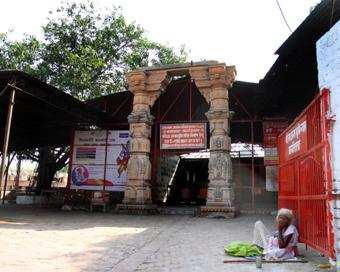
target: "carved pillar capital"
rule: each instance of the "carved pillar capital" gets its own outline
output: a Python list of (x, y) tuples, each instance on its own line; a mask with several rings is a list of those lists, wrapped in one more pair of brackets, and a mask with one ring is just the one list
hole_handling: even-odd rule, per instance
[(217, 109), (229, 109), (229, 96), (228, 89), (230, 89), (235, 79), (236, 72), (235, 67), (228, 67), (224, 65), (219, 64), (209, 68), (209, 75), (211, 83), (211, 92), (210, 96), (211, 100), (211, 107)]
[[(162, 70), (160, 71), (152, 71), (148, 72), (147, 77), (146, 91), (148, 91), (151, 95), (152, 96), (157, 96), (156, 98), (163, 93), (164, 93), (166, 88), (169, 84), (171, 80), (171, 77), (167, 71)], [(153, 102), (151, 106), (152, 108)]]
[(145, 72), (143, 71), (132, 71), (134, 72), (130, 72), (126, 77), (127, 81), (128, 82), (130, 91), (134, 94), (136, 94), (136, 92), (145, 91), (146, 87), (146, 78), (147, 76)]
[(133, 107), (133, 112), (142, 112), (144, 111), (150, 114), (150, 109), (154, 104), (157, 99), (165, 90), (171, 79), (170, 74), (166, 71), (154, 71), (150, 72), (140, 71), (134, 71), (127, 74), (126, 78), (129, 84), (130, 91), (134, 94)]
[(191, 68), (189, 72), (191, 76), (195, 81), (196, 85), (211, 107), (216, 108), (225, 108), (228, 104), (228, 89), (230, 89), (235, 81), (236, 71), (235, 66), (226, 66), (223, 64), (213, 64), (213, 65), (202, 67), (195, 67)]
[(211, 80), (212, 89), (218, 87), (222, 87), (228, 89), (230, 89), (235, 81), (236, 74), (236, 70), (235, 66), (226, 66), (222, 64), (217, 64), (213, 66), (210, 66), (209, 72), (210, 82)]

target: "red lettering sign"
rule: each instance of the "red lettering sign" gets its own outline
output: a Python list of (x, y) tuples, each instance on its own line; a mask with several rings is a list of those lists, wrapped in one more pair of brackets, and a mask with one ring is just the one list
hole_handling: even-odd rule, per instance
[[(279, 163), (278, 150), (278, 135), (284, 131), (287, 128), (288, 124), (286, 121), (269, 121), (267, 122), (263, 122), (264, 147), (265, 151), (265, 157), (264, 159), (265, 165), (278, 165)], [(270, 118), (266, 118), (266, 120), (270, 120)]]

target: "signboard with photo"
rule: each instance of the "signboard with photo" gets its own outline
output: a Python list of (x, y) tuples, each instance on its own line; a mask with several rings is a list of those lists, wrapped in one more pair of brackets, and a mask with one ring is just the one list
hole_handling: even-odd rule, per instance
[(70, 187), (71, 189), (116, 191), (124, 191), (127, 180), (126, 175), (127, 165), (130, 158), (130, 144), (131, 138), (128, 131), (76, 131), (74, 137), (72, 164), (71, 184)]

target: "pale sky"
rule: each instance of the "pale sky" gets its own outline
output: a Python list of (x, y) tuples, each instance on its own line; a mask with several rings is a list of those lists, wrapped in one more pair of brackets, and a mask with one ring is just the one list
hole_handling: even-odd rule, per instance
[[(170, 1), (156, 0), (95, 0), (103, 9), (114, 4), (123, 7), (123, 14), (128, 22), (134, 21), (142, 26), (148, 32), (147, 36), (150, 40), (164, 43), (168, 41), (170, 46), (177, 48), (184, 43), (187, 48), (192, 50), (189, 60), (198, 61), (202, 59), (219, 61), (228, 65), (235, 65), (238, 73), (236, 80), (252, 82), (256, 83), (263, 78), (277, 58), (274, 54), (279, 47), (291, 34), (282, 16), (276, 0), (193, 0), (174, 0)], [(39, 40), (43, 39), (41, 26), (46, 25), (50, 10), (55, 11), (61, 2), (57, 0), (11, 0), (1, 2), (0, 21), (0, 34), (12, 28), (15, 32), (9, 36), (13, 39), (21, 39), (24, 33), (36, 35)], [(290, 27), (294, 31), (309, 14), (309, 8), (319, 0), (279, 0), (282, 11)]]
[[(148, 31), (147, 36), (149, 40), (164, 43), (168, 41), (170, 46), (177, 48), (184, 43), (187, 49), (192, 50), (188, 61), (215, 60), (230, 65), (235, 65), (238, 73), (236, 80), (251, 82), (257, 82), (264, 77), (277, 58), (274, 53), (291, 34), (282, 16), (276, 0), (174, 0), (170, 1), (158, 0), (95, 0), (105, 12), (105, 8), (114, 4), (123, 7), (123, 14), (128, 22), (134, 21)], [(2, 1), (0, 13), (0, 33), (7, 32), (10, 28), (15, 31), (10, 35), (10, 39), (23, 39), (23, 33), (35, 35), (41, 41), (43, 37), (41, 26), (48, 24), (49, 10), (54, 11), (60, 6), (60, 0), (12, 0), (8, 1)], [(309, 14), (310, 7), (320, 0), (279, 0), (282, 11), (293, 32)], [(16, 164), (12, 163), (11, 167), (15, 168)]]

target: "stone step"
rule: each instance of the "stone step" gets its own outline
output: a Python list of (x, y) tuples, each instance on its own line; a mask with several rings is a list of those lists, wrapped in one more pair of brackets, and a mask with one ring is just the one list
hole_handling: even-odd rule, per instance
[(165, 214), (182, 215), (192, 215), (199, 214), (200, 212), (200, 206), (196, 206), (198, 207), (158, 207), (157, 210), (159, 214)]

